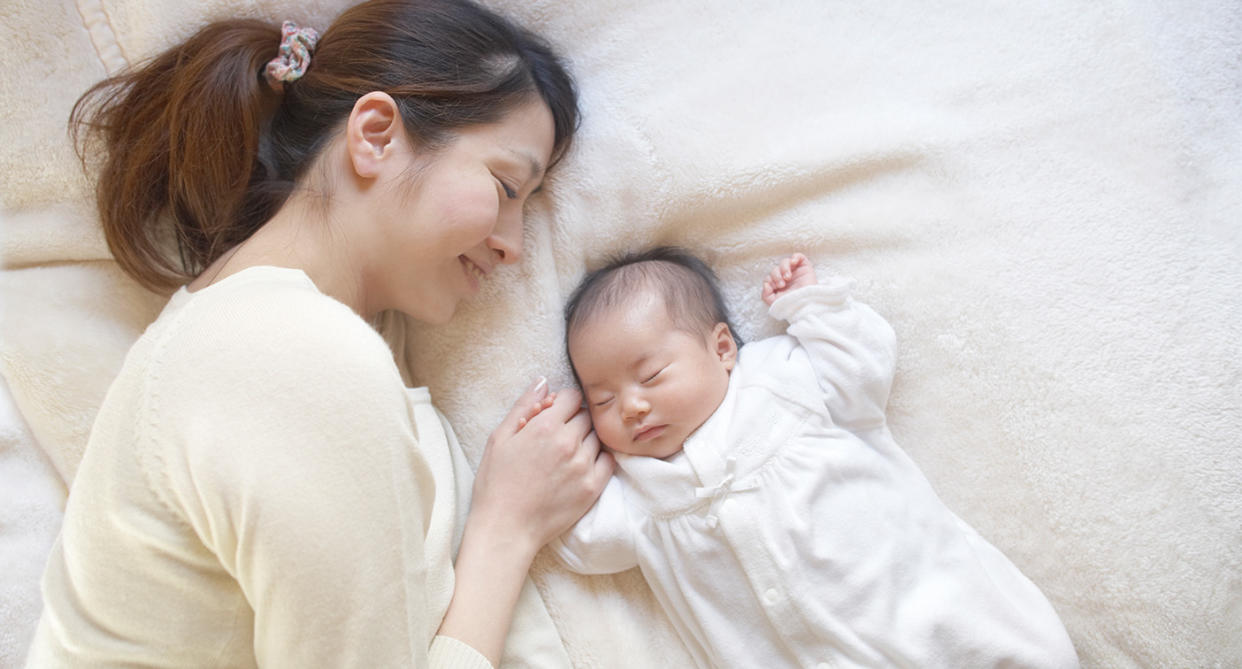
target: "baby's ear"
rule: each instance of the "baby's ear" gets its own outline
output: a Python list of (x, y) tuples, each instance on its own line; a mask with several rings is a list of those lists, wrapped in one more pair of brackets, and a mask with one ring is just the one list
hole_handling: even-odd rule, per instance
[(714, 352), (718, 356), (726, 370), (731, 372), (735, 364), (737, 356), (737, 346), (730, 329), (726, 323), (721, 322), (714, 326), (711, 337)]

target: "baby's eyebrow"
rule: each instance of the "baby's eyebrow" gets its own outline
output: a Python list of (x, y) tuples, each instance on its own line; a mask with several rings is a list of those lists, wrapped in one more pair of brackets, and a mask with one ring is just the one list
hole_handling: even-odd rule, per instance
[(649, 352), (644, 352), (639, 355), (631, 365), (632, 369), (636, 370), (643, 365), (649, 361), (654, 355)]
[(593, 382), (588, 382), (579, 377), (579, 385), (584, 394), (598, 387), (599, 383), (598, 382), (592, 383)]
[[(620, 363), (622, 367), (631, 373), (635, 372), (655, 356), (650, 352), (640, 352), (631, 363)], [(582, 377), (579, 371), (578, 381), (580, 388), (584, 395), (598, 388), (607, 381), (588, 381)]]

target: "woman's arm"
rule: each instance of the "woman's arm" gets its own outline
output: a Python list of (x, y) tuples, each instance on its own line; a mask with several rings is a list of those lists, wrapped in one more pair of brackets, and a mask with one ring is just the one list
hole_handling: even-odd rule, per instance
[[(213, 554), (193, 558), (220, 562), (227, 577), (211, 587), (211, 592), (235, 590), (254, 618), (239, 608), (237, 641), (264, 666), (425, 666), (468, 659), (471, 653), (451, 642), (432, 642), (437, 627), (497, 662), (516, 600), (535, 551), (583, 513), (610, 475), (612, 458), (601, 457), (585, 416), (576, 417), (579, 398), (569, 391), (517, 430), (523, 411), (514, 410), (492, 437), (481, 464), (447, 620), (431, 620), (451, 583), (428, 581), (427, 525), (434, 512), (434, 476), (422, 454), (437, 436), (413, 425), (400, 378), (383, 340), (349, 310), (314, 293), (281, 292), (278, 299), (244, 300), (219, 318), (210, 313), (182, 329), (213, 342), (208, 365), (201, 348), (175, 347), (185, 353), (163, 364), (160, 378), (184, 381), (175, 395), (163, 384), (149, 415), (180, 425), (175, 438), (156, 440), (163, 450), (143, 461), (170, 484), (162, 486), (166, 507), (183, 510), (187, 521)], [(279, 325), (299, 333), (274, 347), (267, 337)], [(533, 388), (519, 405), (534, 406), (538, 393)], [(190, 577), (172, 579), (172, 586), (185, 591)], [(229, 326), (209, 329), (217, 320)]]
[(612, 457), (601, 449), (585, 412), (580, 410), (581, 396), (574, 390), (562, 391), (546, 408), (531, 417), (529, 407), (545, 405), (546, 384), (536, 385), (520, 399), (490, 438), (477, 474), (472, 502), (455, 568), (456, 580), (453, 598), (438, 633), (470, 645), (495, 665), (499, 660), (512, 615), (528, 570), (538, 550), (578, 520), (599, 495), (615, 468)]
[[(236, 610), (236, 644), (253, 653), (259, 666), (429, 666), (428, 651), (436, 625), (437, 592), (450, 584), (429, 582), (425, 531), (434, 511), (435, 482), (423, 450), (448, 447), (414, 425), (399, 375), (382, 340), (347, 308), (308, 291), (278, 291), (279, 299), (263, 297), (268, 288), (249, 288), (247, 295), (221, 313), (186, 322), (182, 329), (213, 343), (211, 348), (182, 346), (153, 376), (170, 381), (153, 389), (149, 415), (178, 429), (159, 435), (157, 455), (142, 460), (153, 472), (168, 472), (166, 506), (180, 510), (232, 582), (222, 579), (201, 588), (215, 598), (185, 605), (184, 609), (220, 607), (220, 593), (238, 592), (247, 609)], [(186, 559), (184, 583), (198, 583), (211, 565), (204, 554), (204, 567)], [(278, 327), (298, 334), (275, 346), (269, 337)], [(208, 310), (210, 302), (195, 302), (196, 312)]]

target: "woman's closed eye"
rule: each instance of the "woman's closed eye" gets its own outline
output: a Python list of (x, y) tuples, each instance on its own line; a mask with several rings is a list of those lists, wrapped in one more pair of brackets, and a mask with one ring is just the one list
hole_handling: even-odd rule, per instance
[(505, 195), (508, 199), (513, 200), (518, 198), (518, 194), (517, 189), (507, 183), (502, 179), (498, 177), (495, 177), (498, 184), (499, 184)]

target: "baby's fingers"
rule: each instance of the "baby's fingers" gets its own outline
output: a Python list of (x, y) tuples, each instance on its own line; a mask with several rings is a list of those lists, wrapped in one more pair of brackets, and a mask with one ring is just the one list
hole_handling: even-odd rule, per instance
[(777, 290), (783, 288), (785, 283), (785, 276), (782, 267), (779, 265), (773, 269), (770, 275), (769, 280), (773, 288)]
[(806, 256), (801, 253), (795, 253), (790, 256), (790, 261), (791, 271), (795, 271), (800, 267), (809, 263), (809, 261)]
[(802, 253), (794, 253), (782, 261), (781, 265), (783, 277), (786, 281), (791, 280), (798, 268), (808, 261)]

